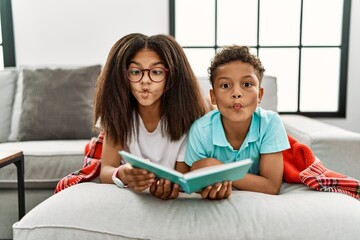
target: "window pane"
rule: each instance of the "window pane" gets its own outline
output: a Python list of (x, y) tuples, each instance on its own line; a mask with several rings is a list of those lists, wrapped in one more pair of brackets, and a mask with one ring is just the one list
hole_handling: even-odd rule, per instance
[(186, 49), (185, 47), (184, 51), (194, 72), (197, 77), (208, 77), (208, 73), (207, 70), (210, 65), (211, 59), (214, 57), (215, 51), (214, 49)]
[[(256, 55), (258, 55), (257, 49), (255, 48), (249, 48), (251, 54)], [(218, 48), (216, 51), (217, 54), (219, 52), (224, 49), (222, 48)]]
[(265, 1), (261, 1), (260, 8), (260, 31), (259, 38), (260, 45), (273, 45), (277, 46), (286, 45), (299, 45), (300, 16), (301, 4), (300, 0), (267, 0)]
[(257, 1), (239, 0), (218, 0), (218, 4), (217, 39), (219, 46), (231, 45), (236, 44), (253, 46), (257, 44), (257, 10), (258, 6)]
[(314, 111), (318, 112), (329, 111), (338, 111), (339, 85), (339, 79), (340, 57), (340, 49), (336, 48), (304, 48), (302, 51), (301, 87), (300, 110), (303, 111)]
[(175, 34), (176, 38), (180, 45), (185, 46), (213, 46), (215, 43), (215, 5), (214, 0), (180, 0), (176, 1), (175, 30)]
[[(274, 76), (277, 78), (278, 96), (278, 111), (283, 111), (294, 112), (297, 110), (298, 88), (298, 68), (299, 50), (295, 48), (277, 49), (263, 49), (261, 48), (259, 52), (259, 56), (262, 63), (265, 68), (265, 74)], [(266, 88), (264, 91), (266, 95)]]
[(1, 20), (1, 16), (0, 18), (0, 44), (2, 45), (3, 44), (2, 39), (2, 26), (1, 28), (2, 25)]
[[(303, 28), (302, 45), (341, 45), (342, 18), (343, 4), (343, 0), (304, 0), (303, 17)], [(321, 15), (318, 14), (321, 12)]]

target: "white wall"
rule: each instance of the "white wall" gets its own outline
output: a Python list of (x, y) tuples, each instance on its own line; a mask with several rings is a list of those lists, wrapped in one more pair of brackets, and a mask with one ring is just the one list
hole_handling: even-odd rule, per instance
[(99, 63), (104, 64), (108, 53), (113, 44), (123, 36), (129, 33), (138, 32), (150, 35), (154, 34), (163, 33), (167, 34), (169, 30), (169, 12), (168, 0), (51, 0), (12, 0), (16, 57), (17, 65), (30, 64), (30, 65), (47, 64), (90, 64)]
[[(45, 0), (12, 0), (15, 43), (17, 65), (80, 64), (104, 64), (108, 53), (112, 45), (120, 38), (128, 33), (139, 32), (150, 35), (161, 33), (167, 34), (169, 29), (169, 11), (168, 0)], [(360, 1), (352, 1), (352, 10), (351, 17), (348, 80), (347, 113), (346, 119), (318, 119), (320, 120), (353, 131), (360, 132), (360, 108), (356, 106), (359, 102), (358, 97), (360, 89), (360, 44), (356, 44), (360, 41)]]

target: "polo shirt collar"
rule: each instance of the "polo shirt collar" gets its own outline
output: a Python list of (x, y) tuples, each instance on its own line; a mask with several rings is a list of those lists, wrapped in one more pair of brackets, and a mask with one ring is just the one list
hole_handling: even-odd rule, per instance
[[(221, 115), (219, 111), (218, 111), (213, 115), (212, 120), (212, 134), (213, 144), (217, 146), (228, 147), (226, 146), (231, 146), (227, 141), (223, 125), (221, 119)], [(252, 119), (249, 131), (242, 145), (241, 149), (245, 147), (247, 147), (249, 142), (254, 142), (258, 140), (260, 136), (259, 129), (260, 122), (259, 117), (256, 113), (256, 112), (252, 115)]]
[(225, 147), (229, 146), (229, 144), (226, 138), (226, 137), (223, 125), (221, 119), (221, 115), (219, 111), (217, 109), (217, 112), (213, 115), (212, 120), (212, 140), (214, 145), (219, 146)]

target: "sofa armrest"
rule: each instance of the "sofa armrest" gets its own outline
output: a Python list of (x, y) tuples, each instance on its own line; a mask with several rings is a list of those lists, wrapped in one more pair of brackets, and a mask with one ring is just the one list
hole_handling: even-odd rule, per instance
[(300, 142), (307, 144), (318, 158), (322, 161), (325, 167), (329, 169), (349, 176), (360, 180), (360, 134), (339, 128), (308, 117), (296, 115), (280, 115), (283, 121), (288, 134)]

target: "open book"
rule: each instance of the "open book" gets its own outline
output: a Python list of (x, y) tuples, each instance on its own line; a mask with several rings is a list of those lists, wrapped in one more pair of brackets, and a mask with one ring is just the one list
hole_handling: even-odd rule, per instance
[(179, 184), (183, 191), (189, 194), (193, 192), (198, 191), (210, 185), (212, 185), (218, 182), (228, 181), (232, 181), (237, 180), (243, 178), (248, 171), (252, 163), (253, 163), (251, 159), (247, 159), (236, 162), (206, 167), (199, 169), (183, 174), (173, 169), (157, 164), (136, 156), (125, 151), (119, 151), (119, 153), (123, 158), (123, 159), (134, 167), (144, 169), (155, 174), (158, 178), (167, 179), (174, 183)]

